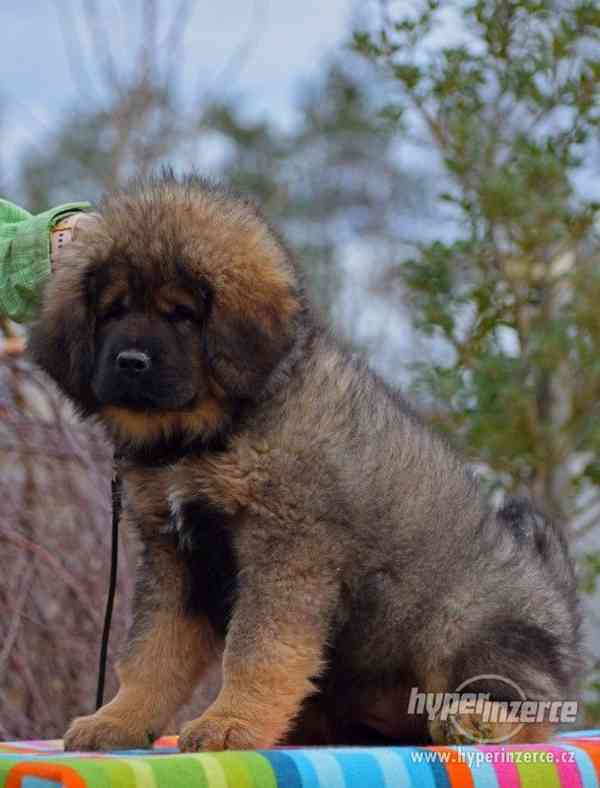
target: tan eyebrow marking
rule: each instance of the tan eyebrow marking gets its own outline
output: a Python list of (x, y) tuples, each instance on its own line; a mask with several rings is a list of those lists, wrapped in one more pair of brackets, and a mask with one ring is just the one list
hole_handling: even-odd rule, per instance
[(112, 305), (121, 300), (126, 302), (128, 299), (128, 288), (126, 283), (122, 281), (115, 281), (106, 286), (101, 292), (98, 303), (100, 312), (106, 312)]
[(180, 287), (169, 285), (160, 289), (155, 298), (155, 302), (158, 309), (162, 312), (168, 312), (179, 305), (185, 306), (197, 312), (197, 304), (193, 296), (187, 291)]

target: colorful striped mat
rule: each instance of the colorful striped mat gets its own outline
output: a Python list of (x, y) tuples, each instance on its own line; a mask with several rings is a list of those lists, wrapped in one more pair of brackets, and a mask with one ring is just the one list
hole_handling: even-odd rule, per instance
[(599, 788), (600, 758), (600, 731), (585, 731), (556, 737), (551, 743), (533, 746), (432, 747), (298, 749), (189, 755), (177, 753), (176, 737), (164, 737), (156, 742), (153, 751), (126, 751), (100, 754), (64, 753), (60, 740), (0, 743), (0, 788)]

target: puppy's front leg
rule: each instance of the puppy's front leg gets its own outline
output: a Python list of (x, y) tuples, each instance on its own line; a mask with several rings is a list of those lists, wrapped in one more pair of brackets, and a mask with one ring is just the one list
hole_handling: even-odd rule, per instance
[(291, 547), (280, 557), (270, 551), (269, 557), (242, 571), (237, 601), (226, 640), (223, 665), (223, 686), (218, 698), (203, 716), (187, 724), (181, 732), (179, 746), (184, 751), (270, 748), (284, 737), (305, 698), (315, 690), (312, 680), (324, 669), (324, 651), (331, 615), (337, 596), (337, 579), (335, 570), (328, 568), (322, 554), (309, 556), (305, 550)]
[(182, 566), (174, 545), (157, 538), (147, 542), (134, 602), (134, 622), (126, 655), (117, 666), (120, 688), (115, 698), (92, 715), (75, 719), (64, 737), (65, 750), (99, 750), (149, 747), (182, 704), (187, 701), (200, 678), (215, 657), (214, 637), (207, 621), (188, 616), (183, 609)]

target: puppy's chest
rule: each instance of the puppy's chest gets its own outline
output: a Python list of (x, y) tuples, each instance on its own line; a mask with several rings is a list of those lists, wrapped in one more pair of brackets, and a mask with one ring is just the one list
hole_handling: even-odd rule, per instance
[(206, 615), (217, 633), (223, 637), (226, 633), (237, 593), (238, 559), (235, 548), (235, 524), (232, 517), (208, 502), (199, 498), (182, 505), (178, 513), (176, 533), (178, 551), (185, 575), (183, 588), (185, 611), (191, 615)]
[(152, 469), (151, 473), (137, 471), (126, 476), (127, 503), (140, 536), (148, 549), (162, 549), (166, 541), (174, 551), (174, 569), (182, 574), (182, 589), (184, 609), (189, 615), (206, 615), (216, 632), (223, 637), (226, 633), (237, 591), (238, 560), (235, 545), (237, 516), (225, 511), (200, 493), (178, 504), (175, 510), (170, 505), (174, 481), (173, 469)]

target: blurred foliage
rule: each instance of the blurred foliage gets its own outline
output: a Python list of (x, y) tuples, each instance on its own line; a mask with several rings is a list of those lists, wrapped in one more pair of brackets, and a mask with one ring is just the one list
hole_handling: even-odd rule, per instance
[(173, 72), (168, 83), (149, 80), (144, 71), (136, 70), (100, 105), (78, 105), (67, 116), (45, 150), (30, 154), (23, 163), (20, 180), (28, 207), (34, 211), (77, 196), (91, 200), (127, 182), (132, 176), (147, 174), (165, 162), (185, 167), (189, 160), (205, 161), (204, 150), (216, 151), (207, 168), (242, 193), (253, 196), (286, 237), (303, 265), (313, 297), (324, 314), (335, 322), (337, 299), (341, 289), (341, 261), (344, 246), (355, 241), (362, 245), (365, 259), (373, 259), (398, 246), (401, 225), (397, 217), (423, 210), (426, 200), (423, 178), (402, 169), (394, 154), (395, 128), (379, 122), (380, 92), (373, 88), (374, 69), (349, 53), (330, 64), (320, 79), (305, 86), (298, 100), (296, 123), (287, 131), (270, 121), (248, 117), (240, 100), (224, 102), (209, 98), (188, 106), (179, 100), (180, 89)]
[[(418, 335), (430, 337), (432, 353), (413, 368), (414, 390), (430, 408), (438, 424), (478, 462), (492, 490), (532, 491), (540, 503), (567, 528), (578, 556), (582, 591), (594, 595), (600, 578), (597, 526), (600, 515), (600, 410), (600, 245), (600, 205), (580, 188), (593, 182), (600, 154), (599, 60), (600, 8), (587, 0), (473, 0), (442, 3), (428, 0), (398, 16), (395, 5), (382, 2), (378, 24), (356, 33), (353, 47), (396, 84), (389, 112), (397, 117), (399, 134), (414, 133), (437, 155), (443, 173), (437, 208), (451, 211), (457, 225), (454, 237), (419, 243), (415, 254), (391, 267), (385, 274), (387, 289), (396, 291), (409, 311)], [(597, 657), (587, 686), (586, 725), (600, 723), (600, 682), (593, 680), (600, 667)], [(588, 626), (594, 636), (598, 624), (592, 603), (588, 608)], [(597, 636), (590, 649), (597, 653)]]
[(374, 70), (362, 68), (351, 57), (331, 63), (321, 80), (305, 87), (298, 105), (298, 121), (290, 131), (284, 132), (263, 122), (247, 123), (232, 106), (216, 106), (209, 109), (208, 120), (226, 139), (230, 153), (222, 167), (221, 174), (239, 190), (256, 196), (267, 214), (275, 220), (307, 271), (313, 297), (329, 318), (336, 322), (336, 308), (343, 278), (342, 257), (351, 244), (360, 244), (365, 261), (389, 259), (400, 241), (403, 226), (397, 217), (425, 210), (426, 192), (417, 175), (403, 169), (394, 153), (395, 129), (379, 122), (380, 93), (373, 89)]
[(597, 354), (600, 343), (598, 215), (600, 206), (577, 190), (577, 178), (586, 162), (598, 162), (600, 117), (598, 100), (600, 9), (586, 0), (482, 0), (442, 3), (430, 0), (400, 16), (395, 5), (385, 5), (377, 26), (355, 33), (354, 49), (378, 64), (395, 85), (394, 112), (403, 124), (425, 138), (441, 160), (446, 179), (438, 200), (452, 210), (458, 229), (455, 239), (420, 244), (416, 254), (387, 271), (386, 281), (401, 292), (418, 331), (439, 340), (444, 350), (432, 366), (429, 360), (414, 369), (416, 391), (431, 403), (441, 427), (493, 470), (495, 482), (514, 488), (528, 487), (562, 522), (596, 522), (598, 498), (593, 492), (600, 476), (597, 458), (600, 447), (600, 362)]

